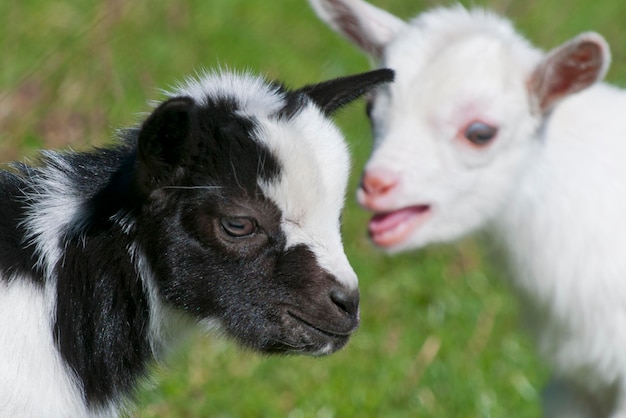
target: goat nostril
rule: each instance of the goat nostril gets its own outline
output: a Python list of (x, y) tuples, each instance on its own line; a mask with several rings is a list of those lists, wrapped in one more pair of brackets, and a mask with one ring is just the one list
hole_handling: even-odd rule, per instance
[(367, 195), (374, 196), (381, 196), (390, 192), (398, 183), (397, 177), (389, 173), (376, 172), (372, 173), (366, 172), (363, 177), (361, 183), (361, 188)]
[(344, 312), (352, 316), (356, 315), (358, 312), (360, 295), (358, 289), (352, 290), (347, 290), (342, 288), (334, 287), (330, 292), (330, 298), (334, 304), (340, 308)]

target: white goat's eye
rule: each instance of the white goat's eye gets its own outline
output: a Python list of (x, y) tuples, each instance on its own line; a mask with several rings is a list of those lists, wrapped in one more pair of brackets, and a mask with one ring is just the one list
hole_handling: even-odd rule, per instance
[(244, 217), (225, 217), (220, 220), (221, 225), (224, 231), (229, 235), (235, 237), (245, 237), (253, 234), (256, 230), (256, 223), (252, 219)]
[(464, 134), (465, 138), (475, 145), (482, 146), (486, 145), (492, 141), (496, 136), (498, 131), (497, 127), (492, 126), (482, 122), (472, 122), (466, 129)]

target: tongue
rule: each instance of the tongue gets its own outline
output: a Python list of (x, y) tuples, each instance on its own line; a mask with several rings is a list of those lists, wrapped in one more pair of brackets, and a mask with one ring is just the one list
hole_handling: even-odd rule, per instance
[(396, 228), (397, 226), (411, 218), (420, 212), (418, 208), (412, 207), (392, 212), (376, 214), (370, 221), (369, 228), (371, 233), (377, 234)]

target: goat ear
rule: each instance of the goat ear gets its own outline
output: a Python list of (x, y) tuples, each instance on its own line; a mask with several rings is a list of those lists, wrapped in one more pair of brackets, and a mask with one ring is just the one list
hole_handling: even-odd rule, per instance
[(568, 95), (581, 91), (603, 78), (610, 64), (610, 53), (608, 45), (602, 37), (595, 33), (589, 32), (580, 35), (549, 52), (545, 58), (541, 61), (534, 71), (529, 81), (530, 93), (536, 97), (539, 108), (542, 113), (546, 113), (560, 100)]
[(361, 0), (308, 0), (318, 16), (334, 30), (355, 44), (364, 51), (377, 60), (381, 58), (382, 50), (399, 31), (406, 26), (405, 22), (389, 13)]
[(175, 170), (181, 163), (183, 150), (191, 133), (194, 102), (191, 98), (185, 97), (171, 98), (159, 105), (141, 126), (138, 138), (137, 165), (137, 179), (141, 187), (148, 190), (155, 188), (164, 180), (171, 177)]
[(392, 82), (394, 78), (394, 72), (389, 69), (380, 69), (363, 73), (339, 78), (323, 82), (318, 84), (306, 86), (295, 92), (305, 94), (327, 115), (331, 115), (340, 108), (357, 99), (380, 84)]

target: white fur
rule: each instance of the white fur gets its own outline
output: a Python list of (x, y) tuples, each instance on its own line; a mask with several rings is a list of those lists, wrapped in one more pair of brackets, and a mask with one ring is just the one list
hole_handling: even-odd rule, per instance
[(8, 284), (0, 279), (0, 327), (3, 331), (0, 335), (0, 378), (0, 417), (90, 416), (85, 408), (81, 392), (76, 386), (53, 342), (51, 317), (48, 308), (48, 301), (44, 291), (31, 284), (28, 279), (16, 278)]
[(195, 78), (189, 78), (184, 82), (177, 85), (172, 93), (168, 93), (169, 96), (189, 96), (198, 104), (207, 105), (207, 99), (232, 98), (240, 105), (243, 113), (256, 116), (273, 114), (282, 108), (284, 97), (279, 92), (278, 86), (271, 86), (261, 77), (248, 73), (223, 72), (216, 71), (212, 72), (206, 72)]
[[(420, 247), (435, 242), (447, 242), (479, 229), (486, 229), (508, 259), (514, 288), (519, 296), (541, 355), (552, 365), (555, 377), (546, 393), (545, 414), (554, 417), (589, 417), (616, 417), (626, 415), (626, 150), (626, 92), (602, 83), (562, 99), (552, 110), (538, 109), (539, 103), (529, 92), (529, 81), (546, 55), (531, 46), (506, 20), (484, 11), (469, 11), (458, 7), (428, 11), (401, 28), (395, 23), (380, 56), (380, 65), (396, 70), (396, 82), (378, 91), (372, 115), (375, 125), (375, 146), (365, 173), (381, 170), (399, 180), (393, 192), (374, 201), (360, 191), (360, 201), (375, 211), (386, 212), (418, 204), (431, 205), (431, 215), (404, 240), (387, 248), (390, 252)], [(476, 148), (463, 138), (463, 127), (476, 118), (499, 126), (498, 138), (486, 148)], [(358, 21), (365, 11), (371, 15), (371, 6), (359, 0), (344, 0), (342, 7), (350, 9), (360, 29), (359, 37), (367, 37), (368, 25)], [(606, 55), (597, 76), (602, 77), (609, 63), (607, 46), (598, 35), (584, 34), (578, 38), (593, 41)], [(332, 7), (331, 1), (311, 0), (317, 10)], [(323, 19), (332, 19), (332, 13), (319, 13)], [(336, 21), (328, 23), (342, 33)], [(380, 33), (372, 33), (372, 39), (380, 39)], [(345, 31), (343, 35), (358, 43)]]
[(24, 225), (27, 231), (29, 244), (34, 244), (38, 258), (37, 264), (44, 270), (45, 277), (54, 277), (53, 271), (62, 253), (58, 238), (77, 212), (81, 202), (74, 194), (74, 188), (69, 182), (69, 178), (65, 173), (74, 171), (72, 167), (64, 160), (54, 153), (43, 151), (42, 155), (49, 159), (57, 169), (50, 169), (43, 173), (36, 171), (37, 179), (33, 181), (33, 190), (27, 190), (26, 194), (30, 204), (30, 211), (27, 215), (28, 222)]

